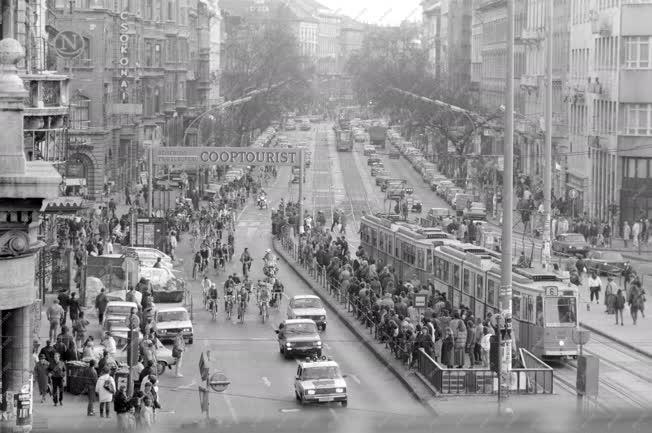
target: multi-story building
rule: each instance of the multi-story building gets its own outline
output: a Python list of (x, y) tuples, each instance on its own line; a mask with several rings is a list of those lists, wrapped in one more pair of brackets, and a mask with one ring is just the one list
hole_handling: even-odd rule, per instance
[(566, 94), (570, 105), (569, 112), (570, 131), (568, 165), (568, 177), (575, 183), (582, 209), (590, 216), (606, 220), (615, 216), (611, 213), (618, 208), (620, 222), (652, 214), (652, 93), (649, 89), (652, 78), (652, 26), (652, 3), (638, 0), (574, 0), (571, 9), (570, 79)]
[(440, 5), (440, 31), (439, 35), (440, 49), (440, 72), (448, 87), (460, 90), (460, 95), (467, 95), (470, 82), (471, 46), (472, 12), (472, 0), (441, 0)]
[(338, 93), (338, 98), (350, 105), (354, 98), (351, 78), (348, 72), (348, 67), (351, 56), (362, 48), (365, 31), (365, 25), (344, 15), (341, 21), (340, 30), (338, 56), (338, 69), (341, 74)]
[(98, 197), (105, 182), (114, 181), (120, 186), (139, 182), (145, 147), (155, 137), (160, 135), (164, 145), (181, 145), (185, 125), (184, 118), (191, 118), (208, 106), (210, 85), (209, 62), (210, 49), (207, 6), (202, 0), (84, 0), (73, 3), (63, 0), (51, 0), (56, 18), (57, 31), (72, 31), (84, 40), (82, 55), (72, 60), (58, 59), (58, 69), (73, 71), (70, 120), (70, 149), (77, 157), (67, 165), (67, 176), (86, 178), (89, 197)]
[(441, 73), (441, 61), (440, 57), (441, 47), (440, 33), (441, 25), (441, 0), (425, 0), (421, 2), (422, 10), (422, 24), (423, 30), (422, 43), (427, 52), (430, 71), (433, 76), (439, 77)]
[[(520, 127), (529, 133), (522, 136), (520, 152), (520, 166), (523, 173), (542, 184), (544, 168), (544, 115), (546, 109), (547, 45), (547, 30), (548, 26), (547, 11), (548, 0), (528, 0), (526, 22), (521, 32), (520, 39), (525, 49), (526, 64), (524, 73), (520, 78), (520, 89), (524, 102), (522, 117), (517, 118)], [(553, 153), (553, 192), (556, 197), (563, 197), (566, 193), (565, 155), (568, 150), (568, 106), (563, 94), (568, 79), (570, 36), (570, 0), (554, 0), (553, 7), (553, 75), (552, 97), (553, 103), (552, 113), (553, 129), (552, 137)]]

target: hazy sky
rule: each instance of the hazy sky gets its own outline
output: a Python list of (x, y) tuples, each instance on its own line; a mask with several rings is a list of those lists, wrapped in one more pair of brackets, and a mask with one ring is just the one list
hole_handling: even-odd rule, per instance
[(318, 0), (324, 5), (336, 11), (339, 9), (339, 12), (364, 22), (391, 25), (395, 25), (406, 19), (413, 21), (421, 18), (421, 11), (420, 0)]

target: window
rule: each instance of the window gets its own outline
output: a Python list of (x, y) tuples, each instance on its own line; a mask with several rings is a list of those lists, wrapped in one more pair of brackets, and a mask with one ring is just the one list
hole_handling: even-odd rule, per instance
[(90, 99), (81, 94), (77, 93), (71, 100), (70, 105), (70, 123), (72, 129), (85, 129), (90, 127)]
[(434, 271), (435, 278), (440, 279), (442, 278), (443, 269), (443, 265), (445, 262), (441, 259), (435, 257), (435, 273)]
[(375, 248), (377, 247), (377, 231), (374, 229), (370, 229), (370, 235), (371, 233), (370, 241), (371, 245)]
[(154, 0), (146, 0), (146, 4), (145, 9), (144, 16), (146, 20), (152, 20), (152, 19), (154, 15)]
[(481, 301), (484, 301), (484, 280), (482, 276), (478, 275), (476, 278), (476, 298)]
[(651, 67), (650, 59), (651, 55), (650, 50), (652, 45), (651, 42), (652, 37), (648, 36), (633, 36), (624, 38), (625, 52), (625, 64), (626, 68), (637, 69), (646, 69)]
[(491, 305), (496, 305), (496, 286), (494, 281), (492, 280), (488, 280), (487, 289), (487, 303)]
[(470, 293), (470, 274), (469, 270), (465, 269), (464, 268), (463, 275), (463, 289), (464, 293)]
[(623, 178), (637, 178), (641, 179), (648, 178), (652, 178), (652, 168), (650, 165), (651, 158), (634, 158), (625, 157), (623, 160)]
[(544, 322), (543, 311), (543, 299), (541, 295), (537, 295), (536, 300), (536, 325), (539, 326), (543, 326)]
[(384, 251), (385, 246), (385, 242), (386, 234), (381, 232), (379, 238), (379, 244), (378, 246), (380, 251)]
[(391, 235), (387, 237), (387, 251), (389, 255), (392, 255), (393, 252), (392, 247), (392, 239)]
[(424, 261), (425, 257), (424, 250), (420, 248), (416, 250), (417, 255), (416, 260), (417, 258), (416, 264), (417, 268), (421, 269), (421, 270), (425, 269), (425, 265)]
[(460, 266), (454, 264), (453, 267), (453, 282), (452, 280), (453, 285), (455, 285), (459, 284), (460, 278)]
[(532, 310), (534, 309), (533, 300), (532, 296), (526, 294), (525, 299), (525, 307), (524, 316), (525, 320), (529, 322), (533, 322), (534, 317), (533, 316), (534, 311)]
[(174, 21), (175, 19), (175, 0), (168, 0), (167, 3), (167, 20), (170, 21)]
[(433, 264), (432, 262), (433, 258), (432, 251), (433, 250), (429, 249), (426, 252), (426, 270), (428, 273), (432, 273), (433, 269), (432, 268)]
[(154, 54), (154, 47), (151, 41), (146, 41), (145, 44), (145, 66), (147, 67), (151, 67), (153, 66), (154, 58), (153, 60)]
[(635, 135), (645, 135), (649, 136), (652, 135), (652, 104), (625, 104), (625, 133)]
[(520, 319), (521, 315), (521, 301), (522, 301), (520, 292), (514, 290), (512, 296), (512, 315), (513, 319)]
[(545, 302), (545, 323), (548, 325), (574, 326), (577, 318), (576, 299), (572, 297), (546, 297)]

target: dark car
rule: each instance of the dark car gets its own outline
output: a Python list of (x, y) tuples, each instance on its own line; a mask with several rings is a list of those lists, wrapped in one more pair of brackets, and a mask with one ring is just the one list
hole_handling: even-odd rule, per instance
[(367, 161), (367, 164), (370, 166), (378, 163), (382, 163), (382, 160), (377, 156), (370, 156)]
[(583, 235), (579, 233), (567, 233), (558, 235), (552, 243), (552, 252), (555, 253), (565, 255), (586, 257), (589, 252), (589, 245)]
[(589, 272), (595, 272), (599, 275), (603, 275), (618, 276), (622, 274), (629, 264), (629, 263), (619, 252), (611, 251), (590, 251), (585, 261), (585, 266)]
[(322, 353), (322, 343), (318, 331), (317, 325), (312, 319), (288, 319), (283, 322), (276, 331), (278, 337), (279, 351), (286, 358), (290, 358), (297, 355), (309, 356), (314, 355), (321, 357)]

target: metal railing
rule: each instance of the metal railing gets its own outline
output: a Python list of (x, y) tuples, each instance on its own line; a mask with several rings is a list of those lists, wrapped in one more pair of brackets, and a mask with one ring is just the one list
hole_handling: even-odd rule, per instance
[[(306, 271), (316, 284), (317, 288), (331, 296), (336, 302), (361, 323), (378, 342), (384, 343), (386, 348), (408, 368), (414, 367), (431, 386), (440, 394), (453, 395), (489, 395), (498, 393), (498, 379), (496, 373), (486, 368), (446, 368), (436, 361), (421, 348), (416, 348), (409, 342), (404, 341), (388, 333), (375, 314), (370, 305), (364, 303), (362, 299), (344, 292), (341, 288), (339, 275), (329, 274), (328, 268), (315, 263), (311, 258), (302, 254), (297, 243), (285, 235), (285, 230), (281, 230), (277, 239), (293, 261)], [(552, 394), (554, 370), (526, 350), (521, 349), (521, 358), (524, 368), (512, 368), (511, 392), (518, 394)]]

